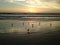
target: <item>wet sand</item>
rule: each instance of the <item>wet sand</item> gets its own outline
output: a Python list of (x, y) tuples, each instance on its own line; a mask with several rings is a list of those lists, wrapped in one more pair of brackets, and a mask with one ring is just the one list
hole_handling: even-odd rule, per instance
[[(0, 20), (0, 45), (57, 45), (57, 44), (60, 44), (60, 21), (19, 21), (19, 20), (15, 20), (13, 21), (13, 20), (4, 20), (4, 21)], [(30, 32), (28, 33), (27, 29), (29, 28), (29, 30)], [(2, 29), (3, 31), (1, 31)], [(12, 30), (14, 31), (12, 32)], [(1, 32), (3, 32), (2, 34)], [(23, 22), (25, 22), (23, 23)], [(24, 23), (26, 23), (24, 24)], [(25, 28), (27, 28), (25, 29)], [(4, 29), (6, 29), (4, 30)], [(11, 29), (13, 29), (11, 30)], [(40, 23), (39, 23), (40, 22)], [(24, 26), (24, 27), (23, 26)], [(23, 28), (22, 27), (23, 27)]]
[(9, 34), (0, 34), (0, 45), (19, 45), (17, 44), (22, 45), (46, 45), (44, 44), (49, 45), (59, 44), (60, 38), (60, 30), (57, 31), (53, 32), (41, 33), (37, 32), (37, 33), (23, 34), (13, 34), (15, 33)]

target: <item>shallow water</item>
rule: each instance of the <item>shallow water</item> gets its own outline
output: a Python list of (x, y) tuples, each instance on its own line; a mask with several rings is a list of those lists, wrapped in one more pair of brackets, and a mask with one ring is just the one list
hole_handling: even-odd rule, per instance
[(41, 21), (35, 20), (37, 21), (33, 20), (27, 20), (29, 21), (25, 20), (26, 21), (18, 20), (0, 20), (0, 33), (10, 33), (14, 32), (21, 33), (27, 33), (28, 28), (30, 32), (44, 32), (55, 31), (59, 29), (60, 29), (60, 21)]
[[(36, 20), (0, 20), (0, 45), (46, 45), (44, 44), (48, 45), (52, 45), (59, 44), (60, 38), (60, 21), (50, 21), (52, 20), (48, 21)], [(28, 32), (28, 28), (29, 30), (29, 35)]]

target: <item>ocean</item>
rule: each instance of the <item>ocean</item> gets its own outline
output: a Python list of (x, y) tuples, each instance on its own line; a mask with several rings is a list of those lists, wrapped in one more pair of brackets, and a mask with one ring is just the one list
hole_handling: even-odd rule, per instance
[(5, 14), (0, 14), (0, 45), (46, 45), (44, 44), (48, 45), (52, 45), (59, 44), (60, 38), (60, 15), (19, 15), (7, 14), (3, 15)]

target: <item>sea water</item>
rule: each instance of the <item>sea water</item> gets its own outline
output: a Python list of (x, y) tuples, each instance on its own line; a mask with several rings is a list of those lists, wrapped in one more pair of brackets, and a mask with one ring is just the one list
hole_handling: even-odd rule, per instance
[[(0, 16), (0, 33), (15, 33), (13, 32), (17, 33), (21, 33), (19, 34), (23, 33), (27, 33), (28, 31), (27, 32), (28, 28), (30, 32), (44, 32), (55, 31), (59, 29), (60, 29), (60, 17), (55, 17), (57, 16), (53, 17), (42, 17), (44, 16), (40, 17), (41, 16), (36, 17), (36, 15), (34, 16), (30, 16), (30, 18), (28, 14), (28, 16), (26, 15), (27, 16), (23, 15), (24, 16), (20, 15), (21, 16), (17, 15), (13, 16), (15, 15), (3, 15), (5, 16)], [(2, 19), (2, 20), (1, 21), (1, 19)]]
[(47, 17), (45, 16), (46, 17), (41, 16), (43, 17), (37, 16), (39, 17), (34, 16), (36, 17), (32, 16), (31, 17), (27, 16), (24, 15), (23, 17), (22, 14), (20, 17), (16, 15), (15, 17), (11, 15), (9, 16), (3, 16), (5, 15), (1, 16), (0, 14), (0, 44), (3, 45), (7, 44), (8, 45), (45, 45), (45, 44), (47, 45), (51, 45), (60, 44), (59, 42), (60, 40), (60, 17), (58, 16), (59, 17), (54, 16), (56, 17), (51, 16), (53, 17)]

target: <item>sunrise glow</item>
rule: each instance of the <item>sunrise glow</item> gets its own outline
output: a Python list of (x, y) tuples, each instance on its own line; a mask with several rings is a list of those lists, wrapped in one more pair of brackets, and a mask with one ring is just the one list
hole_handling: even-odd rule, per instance
[(38, 11), (32, 8), (28, 8), (30, 9), (27, 9), (27, 11), (33, 13), (37, 12)]
[(3, 0), (5, 1), (1, 0), (0, 1), (0, 12), (19, 12), (17, 13), (22, 12), (35, 13), (60, 13), (60, 7), (59, 0)]

